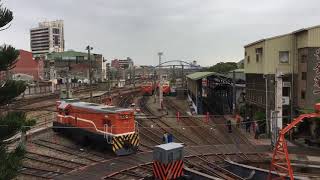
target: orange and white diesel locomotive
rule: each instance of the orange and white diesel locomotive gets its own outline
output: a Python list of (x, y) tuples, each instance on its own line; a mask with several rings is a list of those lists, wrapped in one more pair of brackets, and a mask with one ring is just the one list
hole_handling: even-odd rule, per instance
[(110, 147), (116, 155), (128, 155), (137, 151), (139, 143), (138, 128), (136, 125), (134, 117), (134, 110), (129, 109), (103, 105), (93, 103), (81, 102), (77, 100), (69, 99), (57, 101), (56, 105), (58, 113), (56, 121), (53, 122), (53, 127), (54, 131), (64, 133), (79, 141), (86, 143), (93, 142), (102, 147)]
[(145, 95), (152, 95), (154, 91), (154, 84), (151, 82), (147, 82), (145, 83), (141, 86), (141, 90), (144, 96)]

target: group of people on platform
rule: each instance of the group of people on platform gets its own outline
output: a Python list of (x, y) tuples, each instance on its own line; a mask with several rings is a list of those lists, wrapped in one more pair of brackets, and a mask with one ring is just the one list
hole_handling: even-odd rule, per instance
[(165, 132), (163, 136), (163, 143), (169, 143), (173, 142), (173, 135), (169, 133)]
[[(260, 133), (259, 125), (257, 121), (253, 121), (248, 115), (241, 123), (241, 117), (239, 114), (236, 114), (235, 117), (236, 123), (236, 127), (239, 128), (241, 124), (245, 127), (246, 131), (246, 132), (250, 133), (252, 127), (252, 129), (255, 134), (255, 139), (258, 139), (258, 137)], [(232, 133), (232, 124), (230, 119), (228, 120), (227, 121), (227, 128), (229, 133)]]

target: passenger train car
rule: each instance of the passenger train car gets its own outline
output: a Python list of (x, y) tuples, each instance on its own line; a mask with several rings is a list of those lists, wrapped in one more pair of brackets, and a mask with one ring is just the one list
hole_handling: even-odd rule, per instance
[(146, 82), (146, 83), (142, 85), (141, 90), (144, 96), (145, 95), (152, 95), (154, 91), (154, 86), (152, 82)]
[(81, 102), (77, 100), (69, 99), (57, 101), (56, 106), (58, 113), (56, 121), (53, 122), (53, 127), (54, 131), (63, 133), (69, 135), (76, 140), (85, 143), (95, 143), (99, 145), (99, 147), (109, 147), (117, 155), (126, 155), (131, 154), (137, 151), (139, 143), (138, 128), (135, 122), (133, 110), (129, 109), (103, 105), (93, 103)]
[[(170, 83), (169, 81), (163, 81), (162, 83), (162, 87), (163, 95), (170, 95), (171, 92)], [(158, 81), (157, 86), (157, 90), (159, 90), (160, 83)]]
[[(155, 87), (152, 82), (148, 82), (144, 84), (143, 84), (141, 88), (141, 90), (144, 96), (145, 95), (152, 95), (154, 93), (155, 89), (156, 86), (157, 90), (158, 92), (159, 90), (159, 84), (160, 84), (158, 81)], [(171, 91), (170, 85), (169, 81), (164, 81), (162, 85), (163, 95), (170, 95)]]
[(170, 85), (169, 81), (165, 81), (162, 85), (163, 93), (163, 95), (170, 95), (171, 91)]

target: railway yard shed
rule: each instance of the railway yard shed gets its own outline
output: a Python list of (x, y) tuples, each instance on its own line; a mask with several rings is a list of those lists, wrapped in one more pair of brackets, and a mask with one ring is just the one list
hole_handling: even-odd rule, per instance
[(187, 75), (187, 79), (188, 97), (192, 104), (192, 108), (194, 109), (196, 114), (205, 114), (207, 111), (211, 114), (227, 114), (232, 112), (233, 108), (233, 101), (240, 101), (241, 97), (243, 96), (244, 92), (245, 85), (243, 79), (234, 79), (235, 84), (234, 85), (236, 89), (236, 98), (233, 98), (233, 80), (230, 76), (213, 72), (198, 72)]

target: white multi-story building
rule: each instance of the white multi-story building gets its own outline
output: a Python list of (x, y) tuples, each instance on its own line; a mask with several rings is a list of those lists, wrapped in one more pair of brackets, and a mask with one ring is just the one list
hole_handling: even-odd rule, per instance
[(63, 20), (55, 20), (57, 21), (44, 22), (40, 22), (38, 27), (30, 29), (30, 42), (31, 50), (34, 56), (42, 55), (47, 53), (54, 52), (63, 52), (64, 50), (64, 29)]

